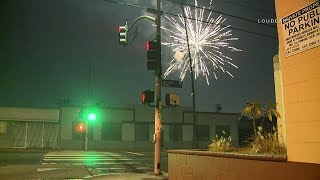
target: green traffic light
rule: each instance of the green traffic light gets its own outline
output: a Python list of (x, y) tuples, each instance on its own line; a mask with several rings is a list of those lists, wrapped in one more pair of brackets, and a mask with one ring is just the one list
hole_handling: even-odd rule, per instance
[(96, 120), (96, 114), (94, 113), (89, 113), (88, 116), (88, 120), (92, 121)]

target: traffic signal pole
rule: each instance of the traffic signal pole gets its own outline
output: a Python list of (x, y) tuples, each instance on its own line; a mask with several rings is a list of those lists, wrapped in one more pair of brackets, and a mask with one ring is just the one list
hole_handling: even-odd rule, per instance
[[(162, 79), (161, 56), (161, 4), (161, 0), (157, 0), (157, 10), (155, 11), (152, 9), (148, 9), (152, 12), (149, 13), (154, 13), (158, 14), (156, 19), (150, 16), (141, 16), (136, 19), (128, 28), (126, 22), (125, 26), (119, 26), (119, 43), (124, 45), (125, 46), (125, 48), (128, 43), (128, 33), (132, 28), (135, 23), (142, 19), (147, 19), (152, 21), (156, 23), (156, 31), (157, 35), (156, 42), (160, 43), (160, 47), (155, 51), (159, 51), (160, 53), (155, 59), (151, 58), (149, 59), (155, 60), (159, 62), (159, 64), (155, 63), (147, 63), (148, 70), (155, 70), (155, 123), (154, 142), (155, 146), (154, 155), (154, 174), (156, 175), (160, 175), (161, 173), (160, 165), (161, 145), (161, 128), (162, 130), (161, 121), (161, 111), (162, 107), (161, 98), (161, 87)], [(147, 92), (142, 92), (145, 93)]]
[(86, 125), (85, 132), (86, 130), (85, 135), (85, 151), (89, 150), (88, 149), (88, 123), (89, 125), (88, 120), (86, 120)]
[[(161, 111), (162, 107), (161, 100), (161, 85), (162, 79), (161, 74), (162, 76), (161, 59), (161, 54), (159, 59), (160, 63), (160, 67), (155, 73), (156, 78), (155, 81), (155, 100), (156, 104), (155, 109), (155, 133), (154, 138), (155, 143), (154, 158), (154, 174), (156, 175), (160, 175), (161, 173), (160, 165), (161, 151), (160, 145), (161, 141), (161, 127), (162, 129), (161, 122)], [(156, 31), (158, 40), (161, 44), (161, 13), (160, 15), (161, 9), (161, 0), (157, 0), (157, 13), (156, 24), (157, 26)], [(160, 47), (160, 53), (161, 51), (161, 45)]]

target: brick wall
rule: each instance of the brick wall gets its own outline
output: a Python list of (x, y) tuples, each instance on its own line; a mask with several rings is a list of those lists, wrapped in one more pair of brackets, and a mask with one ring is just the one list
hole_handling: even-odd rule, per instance
[[(284, 33), (282, 28), (281, 19), (316, 1), (314, 0), (302, 0), (300, 1), (284, 0), (275, 1), (278, 24), (279, 50), (279, 56), (282, 66), (283, 88), (285, 115), (286, 121), (287, 155), (289, 161), (299, 162), (320, 163), (320, 117), (318, 112), (320, 108), (320, 92), (320, 46), (315, 47), (288, 57), (285, 56), (285, 48)], [(318, 30), (320, 31), (320, 25), (317, 23)], [(319, 14), (315, 16), (319, 19)]]
[(223, 157), (198, 155), (195, 153), (173, 153), (169, 152), (168, 157), (168, 174), (170, 180), (265, 180), (270, 180), (268, 179), (276, 180), (293, 179), (291, 180), (300, 179), (316, 180), (320, 179), (320, 165), (318, 164), (291, 162), (264, 161), (251, 159), (242, 159)]

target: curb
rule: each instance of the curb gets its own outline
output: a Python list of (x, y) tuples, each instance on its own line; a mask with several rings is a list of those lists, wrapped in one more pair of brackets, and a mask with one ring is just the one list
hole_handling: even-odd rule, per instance
[(145, 174), (139, 173), (130, 173), (112, 174), (102, 174), (89, 177), (84, 177), (86, 178), (95, 179), (99, 179), (124, 180), (129, 180), (127, 179), (134, 180), (147, 180), (145, 179), (152, 180), (168, 180), (168, 176), (166, 175), (154, 175), (153, 172), (148, 172), (150, 173), (143, 173)]

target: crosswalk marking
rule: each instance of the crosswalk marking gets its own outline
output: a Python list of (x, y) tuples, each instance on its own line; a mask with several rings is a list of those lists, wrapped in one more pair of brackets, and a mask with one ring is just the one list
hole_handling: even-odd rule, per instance
[(120, 159), (104, 158), (84, 158), (86, 159), (82, 158), (46, 158), (42, 160), (47, 161), (104, 161), (108, 160), (119, 161), (130, 161), (133, 159)]
[(65, 169), (72, 169), (70, 168), (37, 168), (37, 171), (48, 171), (52, 170)]
[(139, 155), (140, 156), (145, 154), (143, 154), (131, 152), (127, 152), (127, 153), (135, 155)]
[(99, 170), (103, 169), (101, 170), (110, 170), (108, 169), (112, 170), (123, 169), (127, 169), (123, 167), (117, 168), (109, 167), (111, 168), (94, 168)]
[[(94, 157), (104, 157), (107, 155), (98, 155), (100, 154), (96, 155), (89, 155), (91, 154), (87, 155), (82, 155), (84, 154), (80, 155), (81, 154), (77, 155), (63, 154), (57, 154), (51, 155), (53, 154), (47, 154), (49, 155), (44, 155), (44, 157), (51, 157), (49, 156), (56, 157), (70, 157), (68, 156), (77, 157), (91, 157), (89, 156)], [(114, 157), (121, 157), (121, 155), (109, 155), (107, 156)]]
[[(99, 174), (108, 174), (129, 173), (153, 172), (153, 164), (151, 164), (153, 160), (153, 152), (135, 152), (125, 151), (117, 153), (113, 152), (106, 152), (84, 151), (59, 151), (57, 152), (50, 152), (44, 155), (42, 161), (42, 165), (74, 165), (85, 166), (91, 174), (95, 175)], [(162, 151), (161, 159), (167, 159), (168, 157)], [(45, 166), (41, 169), (40, 167), (39, 171), (49, 171), (54, 169), (42, 169), (47, 167)]]

